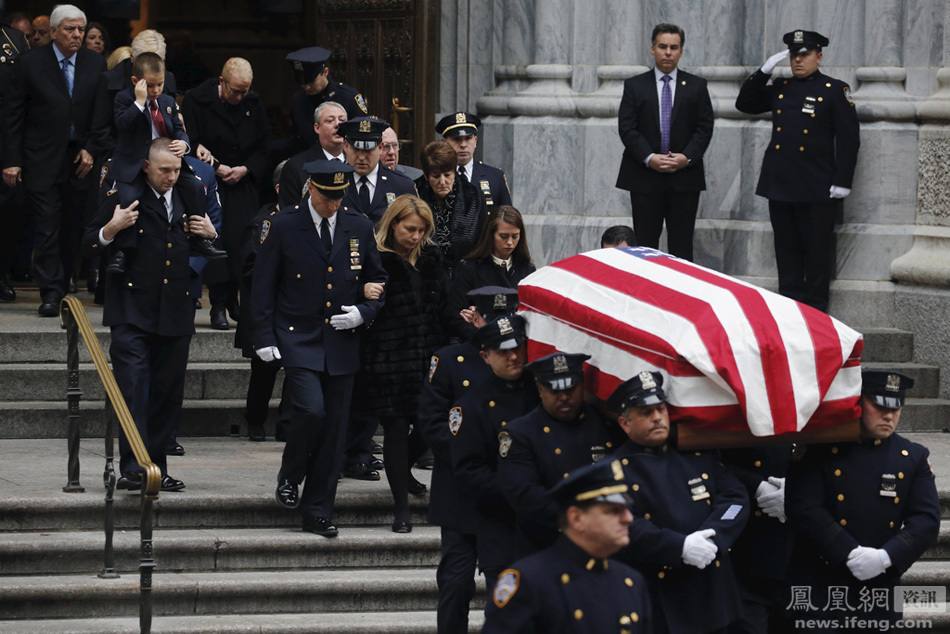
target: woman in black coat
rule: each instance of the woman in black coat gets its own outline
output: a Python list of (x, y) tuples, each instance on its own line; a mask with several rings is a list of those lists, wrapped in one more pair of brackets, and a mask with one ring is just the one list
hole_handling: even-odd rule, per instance
[(489, 286), (495, 286), (516, 289), (520, 281), (536, 270), (528, 249), (523, 218), (515, 206), (505, 205), (498, 208), (492, 215), (477, 245), (465, 258), (456, 269), (449, 295), (448, 313), (452, 335), (469, 339), (484, 322), (470, 304), (466, 294), (473, 289)]
[[(442, 320), (446, 303), (446, 282), (444, 262), (440, 250), (431, 243), (434, 222), (431, 210), (418, 196), (402, 195), (390, 205), (377, 226), (376, 238), (382, 261), (390, 277), (385, 286), (385, 305), (369, 328), (363, 343), (361, 381), (366, 381), (364, 388), (355, 392), (367, 395), (372, 409), (379, 418), (384, 430), (384, 464), (394, 501), (394, 532), (406, 533), (412, 530), (408, 501), (408, 491), (412, 478), (410, 471), (420, 452), (420, 446), (410, 447), (409, 432), (417, 423), (418, 400), (432, 354), (447, 342)], [(367, 285), (366, 295), (371, 298), (380, 285)]]
[(424, 174), (415, 181), (419, 197), (429, 205), (434, 217), (435, 227), (432, 241), (440, 248), (450, 279), (454, 274), (454, 270), (463, 257), (473, 249), (485, 223), (486, 217), (482, 197), (475, 186), (465, 180), (457, 178), (457, 154), (449, 143), (443, 140), (426, 145), (420, 156)]

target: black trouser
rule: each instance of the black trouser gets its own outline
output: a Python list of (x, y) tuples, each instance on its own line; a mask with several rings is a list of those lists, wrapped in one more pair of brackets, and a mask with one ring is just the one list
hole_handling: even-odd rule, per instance
[(77, 180), (69, 178), (42, 191), (27, 190), (27, 197), (33, 214), (34, 228), (34, 243), (33, 268), (36, 281), (43, 297), (53, 293), (65, 296), (69, 280), (73, 274), (73, 262), (78, 251), (84, 225), (84, 208), (87, 196), (86, 188), (77, 186)]
[[(163, 475), (167, 473), (165, 451), (174, 430), (178, 429), (181, 419), (186, 369), (191, 335), (166, 337), (146, 332), (133, 325), (121, 324), (111, 327), (110, 355), (116, 380), (152, 461), (159, 466)], [(120, 432), (120, 473), (140, 471), (125, 434)]]
[(776, 580), (746, 575), (736, 575), (742, 604), (742, 613), (739, 620), (729, 625), (727, 629), (729, 634), (789, 634), (794, 631), (785, 609), (787, 604), (784, 600), (786, 584), (784, 580)]
[(630, 192), (633, 222), (637, 245), (657, 249), (664, 223), (666, 223), (668, 253), (680, 258), (693, 261), (693, 238), (695, 221), (698, 208), (700, 191), (680, 192), (670, 190), (667, 178), (660, 178), (654, 190), (647, 194)]
[(293, 483), (305, 482), (300, 505), (302, 515), (308, 519), (332, 518), (333, 506), (341, 464), (354, 375), (334, 375), (304, 368), (288, 367), (285, 371), (285, 382), (293, 410), (292, 418), (282, 459), (281, 471), (278, 478), (285, 477)]
[(344, 465), (349, 467), (362, 463), (369, 463), (372, 459), (372, 453), (373, 437), (379, 425), (379, 419), (369, 406), (371, 396), (363, 393), (369, 385), (366, 380), (358, 380), (354, 389), (356, 393), (352, 401), (345, 448)]
[[(4, 278), (16, 266), (20, 272), (28, 271), (33, 240), (31, 233), (33, 229), (30, 211), (26, 200), (24, 187), (20, 184), (12, 190), (0, 180), (0, 222), (3, 228), (0, 232), (0, 279)], [(20, 255), (23, 250), (27, 252), (25, 258)]]
[(801, 203), (769, 201), (770, 218), (773, 230), (780, 294), (825, 312), (828, 308), (830, 283), (836, 263), (836, 253), (834, 228), (841, 201), (830, 199), (826, 201), (813, 203)]
[(441, 557), (436, 576), (439, 593), (437, 616), (439, 634), (451, 634), (468, 631), (469, 605), (476, 591), (475, 578), (477, 558), (477, 541), (475, 535), (451, 528), (441, 527)]

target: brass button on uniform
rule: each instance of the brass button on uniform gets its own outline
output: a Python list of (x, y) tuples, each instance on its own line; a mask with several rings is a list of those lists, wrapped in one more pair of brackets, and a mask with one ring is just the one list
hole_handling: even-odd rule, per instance
[(292, 326), (291, 326), (287, 329), (290, 331), (294, 331), (294, 327)]
[(549, 426), (545, 426), (543, 429), (543, 432), (546, 433), (550, 433), (550, 428)]
[(709, 477), (708, 474), (704, 473), (701, 476), (703, 480), (708, 480)]
[(889, 524), (889, 527), (892, 528), (894, 527), (894, 523), (892, 520)]
[(462, 383), (464, 387), (468, 387), (470, 385), (470, 381), (466, 379), (465, 381), (464, 379)]
[(561, 455), (562, 452), (560, 448), (556, 448), (555, 450), (555, 454), (557, 455)]
[(903, 472), (899, 472), (898, 474), (898, 478), (900, 479), (904, 479), (905, 476), (904, 476)]
[(460, 355), (457, 358), (457, 362), (462, 362), (464, 361), (464, 357)]
[(329, 319), (327, 318), (325, 318), (325, 323), (329, 323)]
[(634, 492), (639, 491), (639, 485), (637, 484), (633, 484), (632, 487), (631, 487)]
[(301, 279), (301, 274), (297, 273), (299, 274), (296, 275), (297, 279)]
[(574, 611), (574, 616), (575, 620), (580, 620), (583, 618), (583, 614), (582, 610), (578, 609)]
[(167, 242), (167, 248), (172, 248), (173, 244), (169, 242), (168, 244)]
[(826, 87), (830, 88), (833, 85), (829, 82), (827, 82), (826, 85)]
[(327, 287), (328, 290), (332, 289), (332, 284), (328, 284)]
[(334, 267), (330, 266), (327, 268), (327, 272), (333, 273), (333, 268)]
[(658, 578), (661, 579), (662, 579), (665, 577), (665, 573), (662, 571), (661, 570), (658, 574)]
[(756, 460), (755, 462), (754, 460), (754, 466), (757, 467), (761, 467), (761, 463), (762, 464), (760, 460)]
[(776, 144), (775, 147), (776, 150), (780, 149), (780, 145), (778, 144)]
[(804, 132), (802, 133), (807, 135), (808, 134), (808, 130), (806, 129), (804, 129), (803, 131)]
[(905, 449), (906, 450), (902, 450), (901, 453), (904, 456), (908, 456), (909, 454), (909, 452)]
[(168, 284), (168, 282), (167, 278), (165, 279), (163, 279), (163, 284)]
[(846, 519), (841, 519), (839, 522), (840, 525), (842, 526), (846, 526), (847, 524), (847, 523)]
[(760, 510), (756, 510), (754, 513), (755, 516), (757, 517), (761, 517), (762, 513)]
[(840, 476), (841, 474), (841, 470), (839, 469), (835, 469), (834, 474), (836, 476)]
[(837, 454), (839, 450), (838, 449), (837, 447), (832, 447), (831, 451), (833, 454)]
[(838, 494), (837, 499), (839, 501), (843, 501), (844, 499), (844, 495), (842, 494)]
[(570, 577), (567, 573), (563, 573), (561, 576), (561, 580), (562, 584), (566, 584), (570, 582)]
[(495, 401), (491, 400), (493, 401), (489, 401), (489, 407), (495, 407)]
[(644, 519), (648, 519), (647, 520), (651, 519), (651, 514), (649, 513), (645, 513), (644, 515)]
[(779, 109), (775, 112), (780, 115), (782, 111), (780, 110), (782, 109)]
[(802, 146), (800, 146), (799, 150), (802, 151), (804, 151), (804, 147)]
[(624, 583), (629, 587), (633, 587), (634, 583), (632, 579), (628, 577), (626, 579), (625, 577)]
[(170, 266), (171, 263), (169, 263), (171, 262), (166, 260), (166, 266)]
[(900, 500), (899, 496), (894, 498), (894, 503), (897, 504), (899, 504)]
[(780, 126), (776, 128), (777, 133), (778, 132), (781, 132), (781, 128)]
[(778, 97), (778, 99), (783, 99), (783, 94), (779, 94)]

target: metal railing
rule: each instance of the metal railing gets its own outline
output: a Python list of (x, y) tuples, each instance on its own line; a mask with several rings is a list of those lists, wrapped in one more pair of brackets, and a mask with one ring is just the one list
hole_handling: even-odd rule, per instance
[(139, 621), (142, 634), (151, 632), (152, 610), (152, 572), (155, 566), (152, 541), (152, 504), (158, 499), (161, 482), (160, 468), (152, 462), (81, 302), (76, 297), (66, 296), (60, 304), (60, 321), (67, 334), (67, 358), (68, 380), (67, 391), (68, 413), (68, 484), (62, 488), (66, 492), (84, 492), (79, 480), (79, 446), (80, 442), (79, 421), (79, 404), (82, 392), (79, 386), (79, 362), (78, 341), (81, 334), (105, 390), (108, 414), (105, 433), (105, 449), (106, 461), (103, 476), (105, 491), (105, 536), (104, 565), (99, 577), (109, 579), (118, 578), (114, 565), (113, 533), (114, 529), (114, 494), (116, 483), (113, 442), (116, 419), (121, 426), (137, 462), (144, 471), (142, 484), (140, 530), (141, 541)]

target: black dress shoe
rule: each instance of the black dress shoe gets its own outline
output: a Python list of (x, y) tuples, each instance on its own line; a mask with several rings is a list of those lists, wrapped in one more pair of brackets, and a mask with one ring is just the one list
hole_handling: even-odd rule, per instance
[(67, 290), (68, 294), (77, 294), (78, 288), (75, 277), (71, 277), (68, 283)]
[(55, 317), (59, 315), (59, 305), (62, 298), (60, 295), (54, 292), (55, 293), (49, 293), (44, 297), (42, 302), (38, 309), (38, 315), (45, 317)]
[(328, 518), (316, 518), (314, 519), (304, 519), (302, 529), (305, 532), (311, 532), (329, 538), (336, 537), (338, 534), (338, 529)]
[(381, 479), (378, 472), (372, 469), (365, 463), (357, 463), (351, 465), (345, 466), (343, 470), (343, 475), (348, 478), (367, 481), (377, 481)]
[(194, 298), (194, 306), (195, 310), (199, 310), (203, 307), (202, 306), (200, 299), (196, 298), (195, 300)]
[(416, 468), (429, 470), (433, 469), (434, 463), (434, 457), (431, 451), (427, 449), (418, 459), (415, 464)]
[(404, 534), (412, 532), (412, 525), (411, 521), (407, 520), (395, 520), (392, 526), (392, 531), (395, 533), (399, 533)]
[(384, 461), (374, 456), (367, 464), (371, 469), (380, 470), (384, 469)]
[(142, 477), (140, 473), (136, 472), (130, 472), (121, 475), (116, 484), (116, 489), (135, 491), (140, 490), (142, 483)]
[(382, 454), (383, 450), (382, 446), (378, 443), (374, 441), (373, 440), (371, 447), (371, 452), (374, 454)]
[(107, 274), (113, 274), (124, 275), (126, 271), (127, 259), (126, 253), (119, 249), (114, 255), (107, 266), (106, 269)]
[(427, 487), (424, 483), (420, 482), (410, 475), (409, 479), (408, 488), (408, 492), (413, 495), (418, 496), (424, 495), (428, 491)]
[(162, 491), (169, 492), (180, 491), (185, 488), (185, 484), (180, 480), (178, 480), (167, 474), (162, 477), (160, 489)]
[(166, 446), (165, 451), (166, 455), (181, 456), (185, 455), (185, 451), (183, 447), (176, 441), (170, 441)]
[(293, 509), (297, 508), (299, 505), (298, 485), (291, 483), (287, 478), (281, 478), (275, 493), (277, 501), (286, 508)]
[(210, 312), (210, 318), (211, 328), (218, 330), (228, 330), (230, 327), (227, 317), (225, 313), (225, 308), (220, 306), (212, 306)]
[(227, 256), (226, 251), (218, 249), (214, 246), (212, 240), (192, 237), (190, 241), (190, 251), (192, 255), (196, 255), (204, 257), (209, 260), (214, 260), (223, 258)]
[(228, 303), (227, 308), (227, 312), (232, 321), (239, 322), (240, 320), (240, 307), (239, 302), (235, 299)]
[(10, 285), (4, 276), (0, 276), (0, 301), (12, 302), (16, 300), (16, 294), (14, 289)]
[(264, 428), (262, 424), (248, 424), (248, 439), (253, 442), (263, 442), (266, 438)]

